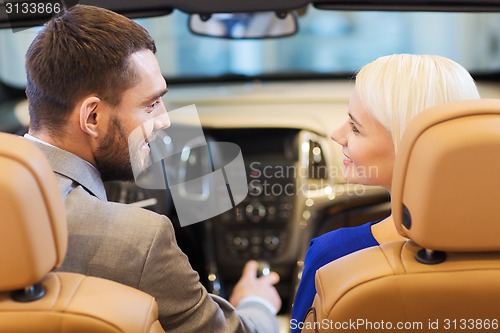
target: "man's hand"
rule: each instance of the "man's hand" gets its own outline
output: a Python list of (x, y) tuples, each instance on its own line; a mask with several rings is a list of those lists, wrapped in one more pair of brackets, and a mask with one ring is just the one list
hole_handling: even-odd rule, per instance
[(279, 275), (275, 272), (271, 272), (267, 275), (257, 278), (257, 267), (258, 265), (256, 261), (250, 260), (252, 261), (247, 262), (243, 270), (242, 276), (235, 286), (229, 300), (232, 305), (236, 307), (242, 299), (249, 296), (259, 297), (270, 303), (278, 312), (281, 307), (281, 299), (274, 285), (279, 282)]

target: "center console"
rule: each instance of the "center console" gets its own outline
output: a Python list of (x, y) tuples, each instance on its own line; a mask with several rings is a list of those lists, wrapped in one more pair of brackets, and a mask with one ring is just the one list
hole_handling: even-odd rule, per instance
[[(327, 173), (327, 161), (332, 159), (324, 149), (326, 138), (305, 130), (289, 128), (256, 128), (218, 129), (205, 128), (204, 133), (208, 142), (230, 142), (239, 146), (244, 162), (248, 187), (248, 195), (238, 204), (231, 209), (202, 222), (183, 227), (176, 223), (176, 214), (171, 201), (168, 197), (169, 191), (149, 190), (142, 189), (133, 184), (121, 184), (108, 188), (108, 195), (112, 200), (139, 205), (170, 217), (174, 225), (179, 246), (188, 256), (192, 265), (200, 274), (200, 278), (210, 292), (226, 297), (230, 295), (232, 288), (241, 276), (242, 268), (248, 260), (254, 259), (265, 263), (280, 275), (280, 283), (276, 286), (283, 302), (282, 313), (289, 311), (301, 267), (300, 263), (313, 230), (308, 226), (315, 217), (315, 209), (332, 198), (331, 186), (333, 182)], [(188, 174), (190, 168), (196, 168), (197, 164), (190, 166), (184, 166), (184, 172)], [(176, 170), (181, 174), (182, 168), (172, 168), (172, 172)], [(195, 188), (193, 193), (200, 189)]]
[(206, 130), (205, 134), (216, 141), (229, 141), (238, 145), (241, 149), (246, 169), (248, 188), (248, 196), (232, 209), (212, 218), (204, 223), (207, 231), (207, 251), (206, 256), (209, 260), (207, 271), (215, 289), (224, 285), (226, 296), (230, 294), (233, 285), (239, 279), (243, 265), (250, 259), (266, 261), (272, 270), (280, 274), (280, 282), (277, 288), (283, 300), (284, 309), (291, 301), (298, 272), (297, 260), (302, 247), (301, 240), (308, 238), (306, 226), (311, 214), (306, 203), (311, 191), (307, 179), (313, 182), (328, 175), (320, 173), (321, 167), (325, 171), (325, 157), (317, 141), (310, 139), (316, 135), (305, 131), (296, 129), (263, 128), (234, 130), (228, 129)]

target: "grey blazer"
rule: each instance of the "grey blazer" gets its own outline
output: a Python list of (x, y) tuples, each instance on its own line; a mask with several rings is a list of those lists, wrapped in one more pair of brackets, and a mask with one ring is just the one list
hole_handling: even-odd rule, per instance
[(65, 202), (69, 234), (67, 255), (60, 270), (85, 274), (113, 280), (141, 290), (155, 297), (159, 306), (159, 318), (165, 331), (174, 333), (205, 332), (279, 332), (277, 319), (265, 306), (257, 302), (249, 302), (236, 309), (224, 299), (207, 293), (206, 289), (200, 284), (198, 275), (191, 267), (186, 256), (177, 245), (172, 224), (167, 217), (144, 209), (107, 201), (105, 190), (99, 172), (91, 165), (82, 159), (71, 153), (39, 142), (34, 142), (46, 155), (54, 171)]

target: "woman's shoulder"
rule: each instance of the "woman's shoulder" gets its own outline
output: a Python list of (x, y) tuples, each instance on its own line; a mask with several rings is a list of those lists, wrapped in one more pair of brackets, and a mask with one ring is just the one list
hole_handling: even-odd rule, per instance
[(335, 241), (337, 245), (341, 243), (350, 243), (351, 241), (366, 237), (373, 237), (371, 231), (371, 226), (380, 221), (373, 221), (375, 222), (370, 222), (357, 226), (340, 228), (326, 233), (311, 240), (311, 245), (321, 243), (319, 244), (328, 243)]
[(364, 248), (378, 245), (371, 231), (371, 226), (379, 221), (374, 221), (358, 226), (341, 228), (331, 231), (311, 240), (310, 247), (308, 251), (308, 257), (318, 257), (318, 259), (324, 259), (333, 260)]

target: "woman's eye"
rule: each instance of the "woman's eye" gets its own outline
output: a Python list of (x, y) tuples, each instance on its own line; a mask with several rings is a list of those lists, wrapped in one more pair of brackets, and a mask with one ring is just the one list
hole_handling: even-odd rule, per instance
[(354, 123), (353, 122), (349, 122), (351, 127), (351, 130), (356, 133), (360, 133), (359, 132)]

